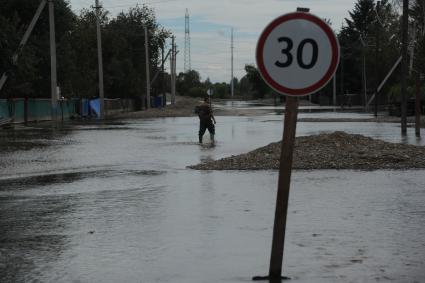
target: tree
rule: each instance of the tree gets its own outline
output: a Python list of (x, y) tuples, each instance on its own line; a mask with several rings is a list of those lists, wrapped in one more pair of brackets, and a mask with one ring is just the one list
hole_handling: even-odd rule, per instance
[[(0, 72), (10, 71), (10, 76), (8, 81), (6, 87), (2, 89), (2, 96), (6, 95), (17, 97), (21, 96), (50, 97), (50, 61), (48, 9), (44, 9), (35, 27), (27, 44), (22, 51), (16, 66), (12, 66), (11, 61), (11, 55), (18, 49), (19, 43), (23, 35), (31, 21), (40, 3), (40, 0), (0, 0), (0, 22), (1, 26), (0, 39), (1, 53), (0, 64)], [(55, 17), (58, 67), (58, 71), (66, 67), (60, 62), (67, 62), (69, 58), (70, 54), (66, 52), (68, 36), (73, 27), (75, 16), (69, 6), (68, 2), (64, 0), (57, 0), (55, 3)], [(58, 81), (61, 85), (65, 78), (58, 75)]]
[(343, 27), (338, 37), (341, 47), (343, 56), (341, 59), (345, 67), (344, 82), (345, 82), (344, 89), (347, 89), (351, 91), (360, 93), (363, 84), (362, 79), (363, 69), (363, 64), (362, 59), (366, 50), (368, 37), (374, 21), (374, 0), (358, 0), (354, 7), (353, 11), (349, 12), (350, 18), (345, 18), (346, 26)]
[(266, 94), (271, 92), (271, 90), (269, 86), (265, 83), (256, 67), (252, 65), (245, 65), (246, 76), (250, 83), (254, 92), (254, 97), (257, 98), (263, 98)]
[(239, 84), (239, 92), (243, 98), (250, 96), (251, 88), (252, 90), (252, 85), (249, 80), (247, 76), (248, 75), (246, 75), (242, 77)]
[[(239, 87), (239, 82), (237, 78), (235, 76), (233, 79), (234, 95), (237, 96), (240, 94)], [(229, 87), (231, 87), (231, 83), (230, 81)], [(229, 92), (231, 92), (230, 89)]]
[[(382, 76), (386, 74), (398, 58), (400, 49), (399, 34), (399, 18), (392, 6), (388, 0), (382, 0), (378, 7), (373, 0), (358, 0), (353, 10), (349, 14), (350, 18), (345, 18), (346, 24), (342, 28), (338, 36), (341, 48), (341, 63), (344, 67), (344, 83), (342, 90), (361, 94), (363, 86), (363, 58), (365, 58), (365, 66), (367, 78), (367, 85), (370, 92), (373, 92), (377, 84), (382, 80)], [(379, 66), (376, 65), (376, 52), (377, 42), (380, 47), (378, 51), (379, 61)]]
[(414, 57), (414, 69), (421, 73), (425, 75), (425, 2), (422, 0), (415, 0), (410, 10), (410, 14), (416, 26), (415, 56)]
[[(170, 36), (170, 32), (161, 27), (156, 21), (154, 11), (145, 5), (130, 8), (127, 12), (121, 12), (116, 18), (111, 20), (105, 28), (105, 65), (109, 75), (107, 87), (113, 95), (119, 96), (123, 89), (127, 90), (126, 95), (139, 97), (146, 89), (146, 76), (145, 43), (144, 28), (147, 27), (148, 36), (151, 80), (159, 70), (161, 64), (160, 59), (161, 50), (165, 45), (165, 40)], [(162, 86), (157, 83), (151, 87), (158, 88)]]
[[(67, 95), (82, 97), (92, 97), (97, 96), (97, 84), (98, 80), (97, 59), (96, 25), (96, 16), (94, 12), (86, 9), (83, 9), (77, 18), (74, 27), (70, 36), (71, 38), (70, 48), (73, 53), (73, 63), (70, 63), (73, 67), (72, 73), (69, 75), (71, 80), (71, 86)], [(101, 11), (101, 15), (102, 29), (107, 19), (107, 14), (105, 11)]]
[(207, 90), (210, 89), (213, 85), (210, 80), (209, 77), (208, 77), (203, 84), (204, 84), (204, 86)]
[(220, 83), (215, 83), (213, 89), (214, 97), (219, 98), (225, 98), (229, 96), (229, 89), (230, 91), (229, 85), (224, 82)]
[[(194, 70), (191, 70), (186, 73), (180, 72), (177, 78), (176, 86), (177, 90), (177, 92), (181, 95), (188, 95), (191, 88), (198, 88), (202, 86), (201, 79), (199, 72), (198, 72)], [(200, 94), (202, 92), (197, 92), (196, 93)], [(191, 93), (193, 94), (196, 92)]]
[[(145, 49), (144, 40), (144, 27), (148, 27), (149, 37), (150, 72), (154, 75), (159, 70), (161, 49), (170, 33), (158, 24), (153, 10), (144, 5), (134, 7), (110, 20), (107, 11), (102, 9), (100, 13), (100, 18), (102, 30), (105, 88), (105, 97), (141, 97), (146, 91)], [(18, 96), (50, 97), (50, 57), (48, 9), (44, 9), (27, 45), (22, 52), (17, 67), (11, 66), (10, 58), (18, 47), (20, 39), (31, 20), (39, 4), (40, 0), (0, 0), (0, 47), (0, 71), (3, 72), (12, 68), (12, 74), (5, 92)], [(63, 94), (68, 97), (72, 96), (87, 97), (98, 96), (98, 76), (96, 26), (96, 13), (92, 10), (83, 9), (78, 17), (70, 9), (68, 0), (55, 0), (55, 17), (57, 52), (58, 82)], [(153, 88), (163, 88), (158, 79)]]

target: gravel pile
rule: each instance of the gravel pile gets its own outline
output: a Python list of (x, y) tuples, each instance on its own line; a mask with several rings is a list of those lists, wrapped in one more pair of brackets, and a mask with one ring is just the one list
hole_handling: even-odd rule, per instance
[[(322, 134), (304, 137), (297, 137), (295, 145), (293, 167), (295, 169), (358, 169), (362, 170), (393, 169), (425, 168), (425, 147), (385, 142), (360, 135), (348, 134), (344, 132), (336, 132), (329, 134)], [(202, 170), (260, 170), (279, 169), (279, 165), (281, 142), (275, 142), (242, 155), (233, 156), (188, 167), (188, 168)]]

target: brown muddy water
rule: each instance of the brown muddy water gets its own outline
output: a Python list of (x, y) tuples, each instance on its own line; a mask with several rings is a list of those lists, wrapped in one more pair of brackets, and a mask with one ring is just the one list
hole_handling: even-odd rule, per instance
[[(217, 117), (216, 147), (197, 145), (197, 122), (195, 118), (169, 118), (115, 122), (107, 124), (70, 125), (54, 130), (42, 127), (0, 132), (0, 282), (177, 282), (181, 283), (250, 282), (252, 276), (266, 274), (268, 270), (277, 182), (277, 171), (202, 172), (186, 169), (187, 165), (196, 164), (203, 160), (214, 159), (245, 152), (278, 140), (282, 134), (282, 116), (269, 114), (255, 117)], [(291, 189), (283, 273), (295, 282), (425, 282), (425, 170), (393, 171), (294, 171)], [(390, 141), (424, 145), (424, 141), (415, 139), (411, 128), (407, 138), (401, 138), (399, 124), (355, 123), (299, 123), (297, 135), (306, 135), (338, 130), (366, 135)], [(366, 114), (306, 113), (323, 117), (337, 115), (362, 117)]]

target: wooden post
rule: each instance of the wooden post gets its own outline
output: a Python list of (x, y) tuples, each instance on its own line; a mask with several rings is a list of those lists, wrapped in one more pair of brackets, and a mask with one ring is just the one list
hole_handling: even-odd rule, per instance
[(144, 26), (145, 46), (145, 58), (146, 66), (145, 64), (146, 70), (146, 109), (148, 109), (151, 107), (150, 102), (151, 104), (150, 91), (150, 64), (149, 59), (150, 61), (149, 54), (149, 42), (147, 26)]
[(24, 124), (26, 125), (28, 124), (29, 116), (29, 107), (28, 103), (29, 105), (29, 100), (28, 96), (25, 96), (24, 101)]
[(364, 109), (366, 112), (367, 102), (367, 84), (366, 67), (366, 44), (364, 44), (363, 47), (362, 52), (363, 56), (362, 63), (362, 70), (363, 86), (364, 104)]
[(421, 118), (421, 109), (420, 90), (420, 75), (418, 71), (416, 78), (416, 86), (415, 113), (415, 133), (416, 137), (420, 137), (420, 133), (421, 121), (420, 116)]
[(175, 75), (176, 69), (176, 49), (175, 38), (173, 35), (172, 39), (172, 43), (171, 60), (170, 66), (171, 80), (171, 104), (174, 105), (175, 105), (176, 101), (176, 96), (175, 98), (176, 90), (176, 73)]
[(165, 79), (164, 62), (165, 64), (164, 53), (164, 42), (161, 47), (161, 75), (162, 93), (162, 105), (160, 106), (165, 107), (166, 105), (166, 93), (165, 86), (166, 84)]
[[(257, 65), (264, 81), (279, 93), (287, 95), (285, 112), (283, 137), (281, 145), (280, 165), (276, 203), (270, 264), (268, 276), (257, 276), (251, 279), (256, 280), (268, 280), (275, 283), (288, 278), (282, 276), (283, 266), (284, 246), (292, 168), (293, 154), (295, 143), (298, 108), (298, 97), (305, 96), (318, 91), (326, 85), (335, 73), (339, 59), (338, 40), (329, 26), (314, 15), (308, 14), (309, 8), (297, 8), (297, 13), (282, 15), (271, 22), (265, 29), (258, 40), (256, 52)], [(320, 80), (312, 79), (309, 83), (303, 78), (299, 81), (299, 77), (282, 75), (302, 70), (299, 58), (297, 64), (293, 64), (294, 60), (289, 60), (287, 55), (284, 62), (276, 61), (276, 58), (281, 58), (281, 45), (277, 46), (281, 38), (276, 38), (277, 34), (286, 33), (284, 38), (292, 48), (293, 38), (298, 40), (301, 29), (306, 39), (317, 37), (317, 49), (329, 49), (332, 55), (329, 59), (332, 68), (322, 72)], [(328, 42), (319, 40), (317, 26), (325, 34)], [(299, 82), (298, 89), (294, 90), (287, 87)], [(316, 82), (316, 86), (305, 91), (304, 86), (310, 86)], [(287, 22), (295, 19), (299, 21), (293, 21), (289, 26)], [(276, 68), (288, 68), (283, 71)], [(314, 60), (315, 64), (320, 61)], [(285, 30), (284, 25), (288, 26)]]
[[(379, 79), (380, 75), (379, 58), (379, 51), (380, 47), (379, 40), (380, 40), (379, 36), (380, 28), (380, 24), (378, 20), (377, 19), (375, 26), (376, 30), (375, 39), (376, 40), (375, 45), (375, 94), (374, 113), (374, 117), (378, 117), (379, 89)], [(380, 1), (377, 1), (376, 5), (376, 9), (377, 17), (379, 17), (379, 13)]]
[(294, 97), (288, 96), (286, 100), (286, 110), (284, 122), (284, 130), (281, 151), (277, 198), (276, 203), (275, 217), (273, 233), (273, 239), (269, 275), (271, 279), (281, 278), (284, 249), (284, 243), (286, 228), (286, 224), (288, 203), (292, 168), (293, 152), (295, 140), (296, 128), (298, 109), (298, 98)]
[(252, 280), (274, 280), (289, 279), (286, 277), (282, 277), (282, 267), (284, 251), (284, 245), (289, 195), (291, 174), (292, 170), (293, 152), (295, 141), (296, 128), (298, 109), (298, 97), (286, 96), (286, 108), (285, 113), (283, 138), (281, 148), (280, 166), (278, 183), (278, 187), (275, 214), (273, 233), (272, 248), (270, 262), (269, 276), (265, 277), (256, 276)]
[(50, 44), (51, 66), (51, 102), (52, 120), (56, 122), (57, 120), (58, 103), (57, 102), (57, 79), (56, 58), (56, 54), (55, 31), (54, 8), (53, 0), (49, 0), (49, 6), (48, 4), (49, 12), (49, 28)]
[(337, 101), (336, 88), (337, 90), (336, 81), (336, 74), (335, 72), (333, 79), (332, 78), (333, 82), (333, 100), (334, 112), (336, 109)]
[(100, 9), (99, 0), (96, 0), (96, 7), (95, 5), (96, 13), (96, 17), (97, 39), (97, 47), (98, 65), (98, 69), (99, 91), (99, 95), (100, 115), (100, 119), (104, 119), (105, 117), (105, 109), (104, 90), (104, 86), (103, 65), (102, 44), (101, 31), (101, 27), (100, 23), (101, 13)]
[(234, 96), (234, 41), (233, 32), (233, 28), (231, 28), (231, 96), (232, 100)]
[(401, 131), (402, 135), (407, 135), (407, 90), (408, 68), (407, 62), (408, 56), (407, 52), (408, 46), (408, 17), (409, 17), (408, 13), (408, 9), (409, 0), (403, 0), (403, 7), (402, 30), (402, 51), (401, 74)]
[(345, 103), (344, 86), (344, 50), (343, 48), (340, 49), (341, 55), (340, 55), (341, 57), (340, 62), (341, 66), (340, 73), (341, 71), (340, 80), (340, 92), (341, 98), (340, 103), (342, 108), (343, 108)]

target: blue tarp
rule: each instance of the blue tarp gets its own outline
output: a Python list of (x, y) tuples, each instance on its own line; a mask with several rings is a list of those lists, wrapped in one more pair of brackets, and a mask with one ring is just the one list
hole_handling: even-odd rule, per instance
[(89, 105), (89, 100), (85, 98), (84, 97), (81, 101), (81, 111), (80, 115), (83, 117), (88, 117), (90, 113), (89, 108), (90, 108)]
[(98, 99), (93, 99), (92, 101), (91, 99), (89, 103), (91, 111), (96, 114), (97, 117), (100, 117), (100, 100)]
[(154, 99), (154, 107), (159, 108), (161, 108), (163, 106), (162, 103), (162, 97), (160, 96), (156, 96)]

